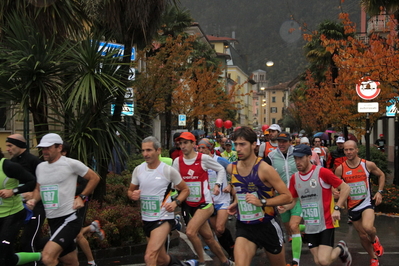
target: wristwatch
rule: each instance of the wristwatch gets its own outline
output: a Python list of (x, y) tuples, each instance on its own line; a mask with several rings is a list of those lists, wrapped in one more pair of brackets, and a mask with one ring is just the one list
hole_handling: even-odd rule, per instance
[(214, 184), (220, 188), (221, 186), (221, 184), (220, 183), (216, 183)]
[(383, 192), (383, 190), (378, 190), (378, 191), (381, 195)]
[(177, 205), (177, 206), (181, 206), (181, 201), (176, 198), (175, 201)]
[(82, 194), (79, 194), (79, 196), (83, 201), (87, 200), (87, 196)]
[(12, 190), (13, 194), (15, 195), (19, 193), (19, 189), (17, 187), (13, 189)]
[(341, 208), (339, 206), (335, 205), (334, 207), (334, 211), (335, 210), (341, 211)]
[(266, 206), (267, 200), (263, 198), (261, 199), (260, 200), (262, 204), (262, 208), (265, 208)]

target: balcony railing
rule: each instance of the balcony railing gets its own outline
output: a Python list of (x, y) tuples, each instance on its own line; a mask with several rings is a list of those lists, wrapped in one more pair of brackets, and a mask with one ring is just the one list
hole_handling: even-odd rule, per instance
[(388, 33), (390, 30), (388, 23), (391, 19), (389, 15), (378, 15), (370, 18), (367, 23), (367, 34), (368, 36), (373, 33)]

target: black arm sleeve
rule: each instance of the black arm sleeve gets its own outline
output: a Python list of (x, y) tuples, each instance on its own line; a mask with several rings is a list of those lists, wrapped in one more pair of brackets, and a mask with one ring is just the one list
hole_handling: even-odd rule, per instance
[(19, 193), (23, 193), (27, 192), (32, 191), (35, 189), (36, 185), (36, 177), (22, 167), (17, 163), (11, 162), (10, 160), (6, 159), (3, 163), (3, 170), (6, 175), (10, 178), (14, 178), (18, 180), (22, 184), (24, 184), (22, 186), (18, 187), (19, 191)]

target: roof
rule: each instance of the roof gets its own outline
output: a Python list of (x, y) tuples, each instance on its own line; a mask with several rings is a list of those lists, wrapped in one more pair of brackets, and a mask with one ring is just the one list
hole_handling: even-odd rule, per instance
[(277, 85), (276, 85), (269, 87), (265, 88), (268, 90), (283, 90), (287, 89), (288, 85), (291, 82), (283, 82), (285, 83), (280, 83)]

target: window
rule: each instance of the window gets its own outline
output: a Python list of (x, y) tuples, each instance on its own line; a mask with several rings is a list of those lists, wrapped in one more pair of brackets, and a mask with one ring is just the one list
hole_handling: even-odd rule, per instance
[(266, 109), (262, 110), (265, 112), (262, 113), (266, 114)]
[(228, 73), (227, 76), (227, 78), (231, 79), (231, 73)]
[(261, 81), (265, 80), (264, 75), (260, 75), (259, 78), (260, 76), (259, 80)]
[(254, 80), (257, 81), (257, 75), (254, 75)]
[(282, 101), (284, 104), (285, 101), (285, 97), (282, 97)]
[(272, 94), (276, 94), (276, 91), (272, 91)]
[(276, 124), (276, 118), (272, 118), (272, 124)]
[(263, 121), (263, 123), (266, 123), (266, 118), (264, 118)]
[(276, 101), (276, 97), (274, 95), (272, 98), (272, 102), (275, 103)]
[(237, 82), (239, 86), (241, 83), (241, 77), (239, 76), (237, 76)]
[(270, 110), (271, 113), (277, 113), (277, 107), (271, 107)]

